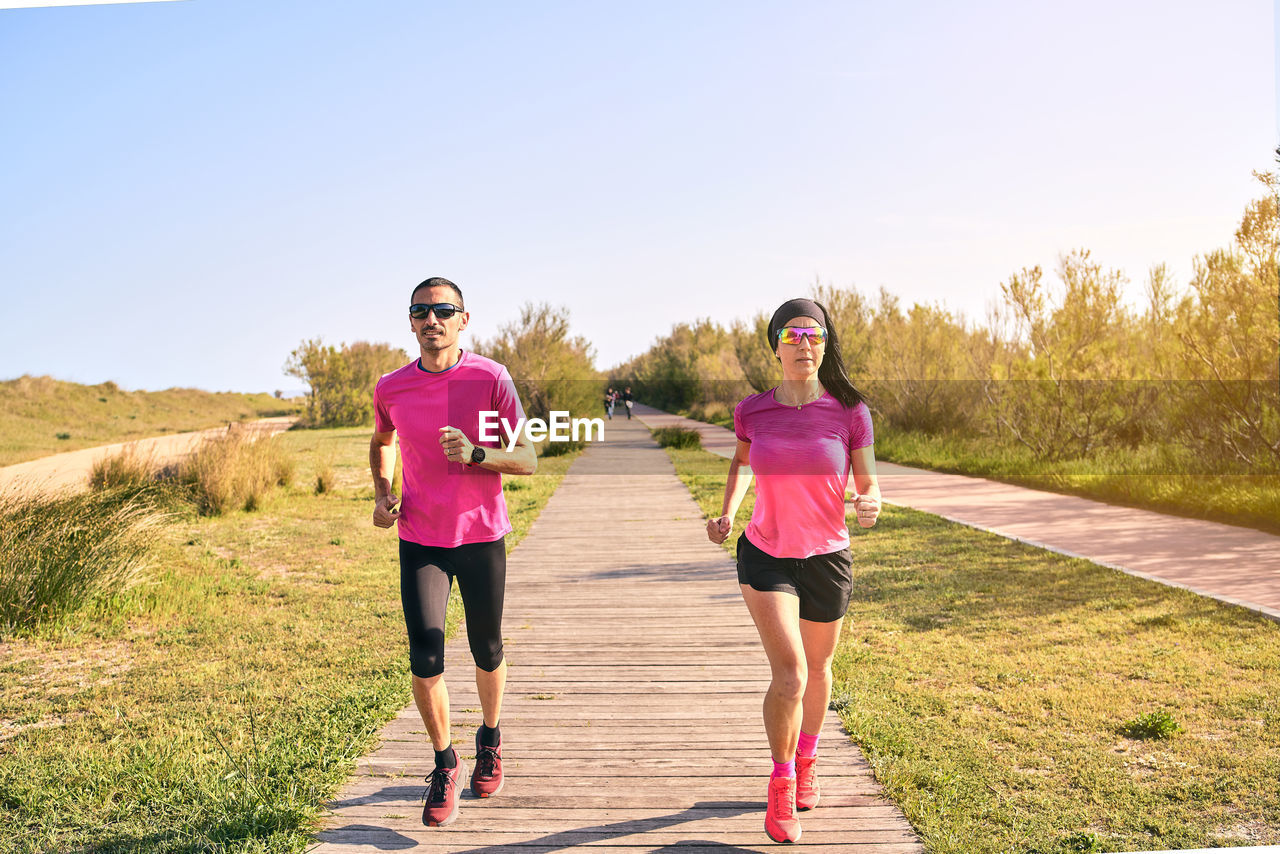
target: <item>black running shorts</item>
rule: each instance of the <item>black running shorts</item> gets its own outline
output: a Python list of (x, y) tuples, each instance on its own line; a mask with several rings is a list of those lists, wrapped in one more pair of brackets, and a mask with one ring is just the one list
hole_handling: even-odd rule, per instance
[(500, 666), (504, 657), (501, 626), (504, 602), (506, 566), (505, 544), (503, 538), (493, 542), (466, 544), (450, 548), (426, 546), (400, 539), (400, 551), (402, 604), (410, 643), (410, 661), (413, 674), (423, 679), (441, 675), (444, 669), (444, 640), (446, 609), (452, 583), (456, 577), (462, 600), (468, 640), (474, 661), (483, 670), (492, 672)]
[(814, 555), (802, 559), (774, 557), (761, 550), (742, 533), (737, 542), (737, 569), (739, 582), (761, 592), (782, 592), (797, 596), (800, 601), (800, 619), (815, 622), (831, 622), (841, 619), (847, 612), (852, 585), (850, 548), (831, 553)]

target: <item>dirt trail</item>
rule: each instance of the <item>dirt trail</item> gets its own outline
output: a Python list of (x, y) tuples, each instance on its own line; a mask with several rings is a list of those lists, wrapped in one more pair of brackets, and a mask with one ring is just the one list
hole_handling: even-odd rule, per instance
[(224, 426), (202, 430), (141, 439), (67, 452), (0, 468), (0, 494), (16, 492), (35, 494), (87, 490), (89, 474), (97, 461), (132, 446), (140, 454), (151, 456), (160, 465), (178, 461), (190, 453), (204, 439), (224, 434), (230, 429), (245, 429), (268, 437), (282, 432), (295, 423), (297, 416), (283, 416), (246, 422), (231, 422)]

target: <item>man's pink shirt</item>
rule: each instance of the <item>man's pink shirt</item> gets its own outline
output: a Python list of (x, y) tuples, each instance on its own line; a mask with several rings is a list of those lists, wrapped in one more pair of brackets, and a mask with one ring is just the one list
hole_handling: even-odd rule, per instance
[(440, 427), (457, 427), (478, 447), (497, 448), (501, 443), (479, 441), (480, 412), (495, 411), (513, 427), (524, 415), (513, 381), (504, 365), (463, 350), (457, 364), (441, 372), (425, 371), (417, 360), (380, 378), (375, 390), (375, 420), (377, 432), (397, 431), (403, 464), (403, 495), (398, 526), (399, 538), (426, 546), (447, 547), (497, 540), (512, 530), (503, 496), (500, 473), (448, 461), (439, 442)]
[(848, 409), (828, 393), (799, 409), (779, 403), (771, 390), (746, 397), (733, 411), (736, 437), (750, 443), (749, 461), (755, 478), (756, 501), (745, 535), (763, 552), (779, 558), (802, 558), (839, 551), (849, 546), (849, 534), (845, 519), (845, 496), (853, 451), (874, 444), (871, 416), (864, 402)]

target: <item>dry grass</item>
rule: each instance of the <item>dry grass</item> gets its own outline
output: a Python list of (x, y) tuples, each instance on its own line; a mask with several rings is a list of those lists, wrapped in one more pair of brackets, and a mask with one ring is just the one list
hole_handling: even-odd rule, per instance
[(156, 478), (160, 468), (155, 459), (154, 454), (142, 451), (135, 445), (129, 445), (119, 453), (108, 455), (94, 462), (89, 479), (90, 487), (95, 490), (121, 488), (138, 488), (152, 483)]
[(131, 585), (148, 565), (148, 551), (164, 516), (151, 494), (122, 490), (104, 490), (80, 495), (32, 498), (9, 495), (0, 497), (0, 637), (58, 618), (79, 609), (95, 599), (112, 595)]
[[(160, 466), (153, 457), (130, 446), (95, 463), (90, 476), (90, 486), (96, 490), (123, 489), (148, 491), (189, 502), (203, 515), (218, 515), (235, 510), (254, 510), (260, 508), (268, 495), (278, 486), (287, 486), (292, 480), (296, 463), (283, 451), (281, 442), (241, 428), (237, 425), (223, 435), (204, 440), (188, 457), (172, 465)], [(333, 491), (335, 476), (330, 464), (316, 473), (316, 494)]]
[(208, 440), (178, 466), (176, 479), (191, 489), (195, 505), (202, 515), (219, 515), (236, 509), (253, 510), (261, 507), (268, 493), (277, 486), (286, 486), (292, 481), (295, 464), (274, 439), (256, 438), (242, 431), (230, 431), (226, 435)]
[(301, 401), (278, 400), (266, 394), (245, 394), (174, 388), (155, 392), (125, 390), (110, 382), (92, 386), (61, 381), (46, 377), (24, 376), (14, 380), (0, 381), (0, 465), (9, 465), (56, 453), (151, 436), (195, 430), (278, 415), (296, 414), (301, 411)]

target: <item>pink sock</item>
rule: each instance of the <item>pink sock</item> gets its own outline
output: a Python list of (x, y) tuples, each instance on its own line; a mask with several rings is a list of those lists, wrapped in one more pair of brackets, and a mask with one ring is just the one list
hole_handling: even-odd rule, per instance
[(801, 731), (799, 735), (797, 751), (797, 756), (811, 757), (816, 755), (820, 733), (811, 735)]
[(794, 759), (783, 763), (773, 761), (774, 769), (771, 775), (771, 779), (779, 777), (795, 777), (795, 764)]

